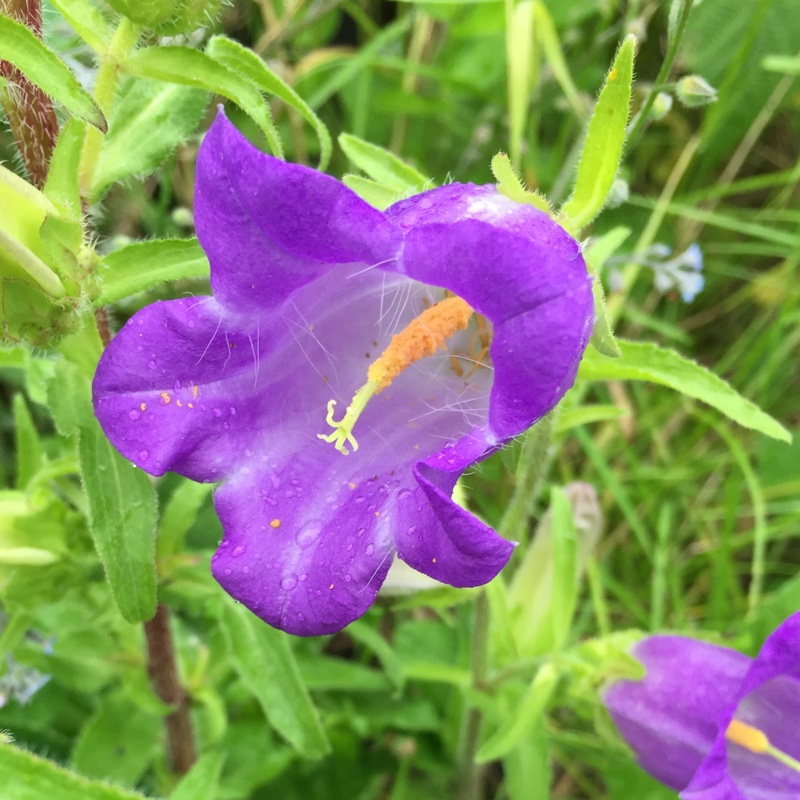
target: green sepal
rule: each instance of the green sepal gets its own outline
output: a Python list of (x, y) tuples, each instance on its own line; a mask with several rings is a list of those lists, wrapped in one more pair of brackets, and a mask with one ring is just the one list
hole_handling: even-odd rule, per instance
[(491, 170), (498, 184), (498, 191), (516, 202), (530, 205), (550, 215), (551, 209), (549, 204), (545, 197), (538, 192), (531, 192), (525, 188), (514, 170), (510, 160), (505, 153), (500, 152), (491, 159)]

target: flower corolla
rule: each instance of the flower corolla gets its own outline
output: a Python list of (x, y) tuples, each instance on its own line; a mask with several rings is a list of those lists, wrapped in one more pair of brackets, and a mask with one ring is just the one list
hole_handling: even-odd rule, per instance
[(734, 650), (680, 636), (658, 635), (645, 638), (634, 647), (633, 654), (645, 666), (646, 674), (642, 681), (618, 681), (606, 691), (604, 700), (625, 741), (633, 748), (642, 767), (660, 781), (679, 791), (683, 800), (795, 800), (800, 794), (800, 612), (789, 618), (768, 637), (755, 660)]
[(544, 213), (506, 198), (493, 186), (451, 184), (402, 200), (381, 213), (333, 178), (260, 153), (220, 114), (204, 139), (197, 159), (195, 210), (198, 238), (210, 261), (212, 295), (154, 303), (135, 314), (104, 351), (93, 385), (95, 412), (110, 441), (136, 465), (156, 476), (170, 469), (196, 481), (221, 482), (213, 498), (225, 535), (212, 559), (212, 573), (227, 592), (273, 626), (299, 635), (330, 634), (364, 613), (374, 599), (395, 556), (430, 577), (461, 588), (485, 584), (506, 564), (514, 546), (450, 499), (458, 476), (549, 412), (572, 384), (593, 323), (592, 286), (577, 242)]

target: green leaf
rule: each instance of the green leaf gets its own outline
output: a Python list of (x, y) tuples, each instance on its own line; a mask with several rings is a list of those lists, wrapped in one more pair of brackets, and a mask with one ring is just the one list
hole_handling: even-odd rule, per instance
[(619, 344), (622, 354), (619, 359), (607, 359), (587, 349), (579, 368), (578, 377), (587, 380), (644, 380), (667, 386), (688, 396), (705, 402), (741, 425), (782, 441), (791, 441), (791, 434), (778, 422), (753, 403), (743, 397), (726, 382), (697, 363), (684, 358), (674, 351), (661, 348), (651, 343), (638, 343), (620, 340)]
[(545, 197), (537, 192), (531, 192), (525, 188), (514, 170), (510, 160), (507, 155), (501, 152), (492, 157), (491, 170), (498, 184), (498, 191), (516, 202), (530, 205), (550, 215), (550, 207)]
[(102, 259), (100, 273), (102, 280), (99, 296), (94, 300), (94, 306), (109, 304), (167, 281), (194, 278), (207, 278), (210, 270), (207, 259), (196, 238), (177, 240), (156, 240), (134, 243), (113, 252)]
[(283, 158), (283, 150), (278, 133), (273, 123), (268, 105), (249, 79), (225, 66), (204, 53), (182, 46), (152, 46), (134, 53), (125, 62), (125, 68), (132, 75), (204, 89), (232, 100), (244, 110), (263, 131), (272, 152), (276, 157)]
[(188, 480), (183, 480), (174, 492), (165, 507), (159, 525), (157, 539), (157, 555), (159, 559), (172, 554), (179, 552), (185, 535), (196, 519), (198, 511), (212, 490), (213, 486), (209, 484), (203, 484)]
[(91, 423), (93, 412), (91, 401), (91, 387), (89, 379), (84, 375), (78, 366), (65, 360), (53, 361), (52, 373), (46, 378), (47, 394), (47, 404), (59, 435), (68, 436), (78, 429)]
[(49, 165), (44, 194), (68, 213), (69, 219), (81, 223), (81, 203), (79, 181), (79, 162), (86, 131), (85, 123), (79, 120), (73, 119), (67, 122), (61, 130)]
[(50, 0), (51, 4), (55, 7), (74, 30), (97, 54), (104, 54), (113, 35), (113, 31), (106, 22), (101, 13), (87, 0)]
[(200, 89), (132, 78), (122, 86), (109, 118), (109, 130), (103, 141), (91, 189), (93, 201), (99, 199), (111, 184), (136, 174), (145, 175), (155, 170), (171, 152), (194, 132), (200, 122), (208, 102), (208, 93)]
[(101, 782), (88, 780), (52, 762), (9, 744), (0, 743), (0, 773), (3, 777), (3, 800), (42, 800), (42, 798), (51, 798), (59, 800), (147, 800), (143, 795)]
[(506, 29), (507, 91), (509, 114), (509, 147), (512, 163), (519, 168), (532, 87), (536, 84), (539, 62), (535, 49), (536, 40), (534, 34), (534, 0), (506, 0), (505, 5)]
[(124, 785), (136, 785), (158, 750), (158, 742), (163, 723), (161, 716), (145, 712), (137, 706), (121, 692), (117, 691), (103, 695), (97, 713), (90, 719), (81, 732), (72, 754), (71, 766), (79, 772), (90, 777), (105, 778)]
[(42, 447), (32, 417), (22, 394), (15, 394), (13, 398), (13, 409), (16, 434), (17, 456), (17, 480), (16, 485), (18, 489), (25, 489), (42, 464)]
[(539, 671), (526, 692), (514, 714), (510, 715), (507, 720), (480, 748), (476, 756), (476, 762), (482, 764), (499, 758), (507, 753), (526, 737), (530, 729), (543, 714), (558, 681), (558, 674), (552, 664), (545, 664)]
[(90, 530), (100, 559), (104, 565), (113, 596), (124, 618), (132, 623), (148, 620), (155, 614), (156, 602), (155, 547), (156, 501), (154, 489), (147, 475), (133, 466), (110, 443), (95, 420), (81, 428), (79, 442), (79, 456), (84, 487), (88, 498)]
[(622, 155), (629, 113), (636, 37), (628, 35), (620, 47), (594, 109), (579, 162), (576, 183), (571, 197), (566, 201), (561, 210), (567, 220), (568, 226), (577, 232), (587, 225), (603, 208), (617, 173)]
[(24, 25), (0, 13), (0, 58), (9, 62), (19, 69), (30, 81), (63, 106), (72, 114), (86, 121), (105, 132), (106, 122), (101, 111), (91, 96), (85, 91), (72, 73), (62, 61), (43, 44), (41, 40)]
[(201, 757), (181, 780), (169, 796), (169, 800), (216, 800), (220, 774), (224, 759), (224, 754), (219, 752), (208, 752)]
[(762, 61), (762, 68), (767, 71), (780, 72), (795, 75), (800, 74), (800, 57), (797, 56), (773, 55), (765, 57)]
[(566, 98), (579, 120), (583, 121), (587, 110), (569, 72), (555, 25), (547, 8), (541, 0), (535, 0), (533, 11), (533, 27), (534, 33), (541, 44), (543, 52), (552, 72), (562, 89)]
[(603, 286), (600, 277), (595, 275), (592, 283), (593, 303), (595, 316), (592, 334), (590, 341), (593, 347), (604, 356), (612, 358), (619, 358), (620, 350), (611, 328), (610, 318), (608, 313)]
[(614, 255), (631, 234), (631, 229), (623, 226), (616, 226), (598, 238), (593, 237), (591, 242), (584, 252), (585, 261), (593, 273), (598, 274), (612, 255)]
[(351, 162), (379, 184), (400, 193), (421, 191), (430, 181), (427, 177), (387, 150), (363, 140), (351, 134), (343, 133), (338, 138), (338, 143)]
[(401, 195), (397, 192), (382, 185), (370, 179), (355, 175), (347, 174), (342, 177), (342, 182), (368, 203), (379, 210), (384, 210), (398, 200)]
[(225, 599), (222, 616), (223, 626), (229, 645), (232, 662), (241, 679), (258, 700), (269, 722), (282, 737), (306, 758), (315, 759), (321, 758), (331, 750), (316, 709), (303, 682), (286, 634), (267, 625), (241, 605)]
[(553, 650), (560, 649), (566, 640), (570, 630), (577, 600), (578, 586), (578, 549), (577, 536), (572, 509), (563, 489), (554, 485), (551, 489), (551, 499), (550, 508), (552, 516), (551, 528), (553, 569), (552, 592), (550, 603), (550, 622), (554, 643)]
[(319, 117), (295, 90), (269, 68), (265, 62), (255, 53), (233, 40), (223, 36), (213, 36), (206, 47), (206, 53), (212, 58), (248, 78), (261, 91), (278, 97), (295, 110), (316, 132), (320, 146), (320, 157), (318, 169), (324, 171), (330, 160), (332, 148), (330, 133), (325, 125)]
[(613, 405), (586, 405), (578, 408), (565, 410), (560, 413), (556, 420), (554, 432), (558, 434), (563, 433), (580, 425), (606, 421), (629, 415), (626, 410)]

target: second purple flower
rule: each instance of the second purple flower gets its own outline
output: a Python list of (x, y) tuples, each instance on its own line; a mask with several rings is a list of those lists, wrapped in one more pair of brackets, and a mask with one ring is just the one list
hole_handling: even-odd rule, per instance
[(592, 287), (577, 243), (545, 214), (504, 197), (495, 187), (453, 184), (416, 195), (380, 213), (331, 177), (257, 152), (221, 114), (204, 140), (198, 157), (195, 213), (198, 235), (210, 262), (213, 296), (155, 303), (136, 314), (111, 343), (100, 362), (94, 383), (95, 412), (109, 439), (131, 462), (157, 476), (170, 469), (197, 481), (218, 482), (214, 503), (226, 534), (211, 562), (214, 576), (229, 593), (270, 624), (301, 636), (334, 632), (361, 615), (373, 601), (395, 554), (419, 571), (455, 586), (476, 586), (491, 580), (507, 561), (514, 546), (449, 499), (461, 472), (528, 428), (554, 406), (572, 384), (593, 323)]

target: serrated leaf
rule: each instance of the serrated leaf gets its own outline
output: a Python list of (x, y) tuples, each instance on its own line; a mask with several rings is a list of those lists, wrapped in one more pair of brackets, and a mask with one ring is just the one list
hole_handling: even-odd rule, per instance
[(724, 380), (698, 364), (683, 357), (674, 351), (661, 348), (651, 343), (641, 343), (618, 340), (622, 356), (617, 359), (607, 359), (588, 349), (579, 367), (578, 377), (587, 380), (643, 380), (663, 385), (706, 403), (741, 425), (782, 441), (791, 441), (791, 435), (786, 428), (750, 401), (743, 397)]
[(169, 800), (216, 800), (220, 774), (224, 759), (224, 754), (217, 752), (207, 752), (197, 761), (169, 795)]
[(109, 119), (109, 130), (103, 141), (91, 190), (93, 202), (98, 200), (112, 184), (133, 175), (146, 175), (155, 170), (174, 149), (194, 132), (199, 124), (208, 103), (208, 93), (200, 89), (184, 86), (131, 78), (122, 86)]
[(49, 0), (52, 4), (81, 38), (98, 54), (104, 54), (113, 35), (113, 31), (106, 22), (101, 13), (87, 0)]
[(155, 540), (156, 512), (155, 492), (148, 476), (125, 459), (108, 441), (95, 419), (81, 427), (79, 439), (79, 457), (83, 482), (88, 500), (90, 530), (98, 555), (105, 568), (112, 594), (123, 617), (131, 624), (148, 620), (154, 615), (156, 606)]
[(244, 110), (262, 130), (275, 157), (283, 158), (283, 150), (279, 136), (272, 120), (268, 105), (249, 79), (220, 63), (204, 53), (184, 46), (152, 46), (134, 53), (125, 62), (125, 68), (132, 75), (204, 89), (232, 100)]
[(620, 47), (594, 109), (580, 158), (575, 186), (571, 197), (566, 201), (561, 210), (567, 221), (567, 227), (577, 232), (588, 224), (602, 210), (610, 191), (621, 161), (629, 113), (636, 38), (629, 34)]
[(17, 476), (16, 485), (19, 490), (27, 487), (33, 477), (41, 467), (43, 455), (38, 433), (23, 395), (18, 393), (13, 396), (13, 411), (16, 435), (17, 455)]
[(98, 781), (88, 780), (52, 762), (9, 744), (0, 743), (0, 773), (3, 777), (3, 800), (41, 800), (41, 798), (51, 798), (59, 800), (147, 800), (143, 795)]
[(58, 57), (44, 45), (42, 41), (24, 25), (0, 13), (0, 57), (14, 65), (35, 85), (77, 117), (85, 120), (102, 131), (106, 131), (106, 122), (102, 113), (91, 96), (85, 91), (72, 73)]
[(177, 240), (154, 240), (134, 243), (113, 252), (102, 259), (99, 275), (103, 279), (99, 295), (94, 301), (95, 306), (107, 305), (167, 281), (192, 278), (207, 278), (210, 271), (209, 263), (196, 238)]
[(330, 161), (332, 142), (328, 129), (319, 117), (291, 86), (271, 70), (263, 60), (255, 53), (233, 40), (223, 36), (213, 36), (206, 47), (206, 54), (228, 67), (246, 76), (261, 91), (278, 97), (300, 114), (316, 132), (320, 145), (320, 157), (318, 169), (324, 171)]
[(413, 191), (420, 191), (430, 182), (427, 177), (387, 150), (350, 134), (343, 133), (338, 138), (339, 145), (354, 165), (379, 184), (398, 193)]
[(481, 764), (498, 759), (510, 751), (527, 736), (531, 728), (542, 716), (558, 681), (558, 674), (552, 664), (545, 664), (536, 675), (515, 711), (480, 748), (476, 756), (476, 762)]
[(86, 131), (85, 123), (76, 119), (70, 119), (62, 128), (49, 164), (47, 179), (43, 193), (63, 210), (71, 221), (81, 222), (81, 203), (79, 181), (79, 162)]
[(266, 717), (275, 730), (305, 758), (320, 759), (331, 750), (316, 709), (303, 682), (286, 634), (263, 623), (244, 607), (226, 599), (223, 608), (222, 620), (233, 664), (241, 679), (259, 701)]
[(346, 174), (342, 179), (343, 183), (373, 207), (380, 210), (384, 210), (390, 206), (399, 199), (400, 195), (397, 191), (388, 188), (368, 178), (356, 175)]

